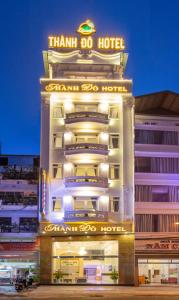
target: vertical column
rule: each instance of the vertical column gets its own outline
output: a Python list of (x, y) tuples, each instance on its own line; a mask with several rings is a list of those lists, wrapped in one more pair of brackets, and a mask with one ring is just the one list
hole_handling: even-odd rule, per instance
[(134, 234), (130, 234), (128, 235), (121, 235), (119, 239), (119, 284), (124, 285), (135, 285), (135, 268), (134, 249)]
[(41, 237), (40, 240), (40, 283), (43, 284), (50, 284), (51, 282), (52, 264), (52, 244), (51, 237)]
[(124, 214), (124, 220), (129, 220), (133, 221), (134, 217), (134, 99), (131, 95), (131, 97), (124, 99), (123, 104), (123, 194)]

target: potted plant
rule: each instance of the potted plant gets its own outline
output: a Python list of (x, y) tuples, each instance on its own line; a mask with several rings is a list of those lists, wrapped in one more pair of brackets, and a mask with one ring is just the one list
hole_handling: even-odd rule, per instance
[(60, 270), (56, 270), (54, 274), (52, 275), (54, 275), (55, 283), (60, 283), (61, 282), (63, 278), (63, 274)]
[(111, 277), (111, 278), (114, 282), (114, 284), (116, 284), (119, 277), (119, 275), (115, 268), (112, 270)]

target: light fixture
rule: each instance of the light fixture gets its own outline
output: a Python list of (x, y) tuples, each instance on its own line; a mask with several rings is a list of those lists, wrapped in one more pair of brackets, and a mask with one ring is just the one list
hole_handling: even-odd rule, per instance
[(69, 162), (70, 163), (65, 163), (64, 166), (64, 170), (66, 171), (70, 171), (72, 169), (73, 165), (73, 164)]
[(105, 163), (101, 163), (100, 166), (101, 171), (106, 172), (107, 172), (109, 168), (109, 164)]
[(109, 136), (110, 135), (106, 132), (101, 132), (100, 135), (102, 141), (104, 142), (108, 142)]

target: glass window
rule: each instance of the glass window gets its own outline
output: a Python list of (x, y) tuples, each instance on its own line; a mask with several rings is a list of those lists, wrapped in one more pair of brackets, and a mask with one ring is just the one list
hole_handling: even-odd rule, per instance
[[(53, 282), (57, 283), (55, 276), (56, 272), (61, 274), (61, 284), (118, 284), (118, 241), (111, 240), (109, 241), (96, 241), (62, 242), (53, 242), (53, 265)], [(115, 274), (116, 280), (111, 277)]]
[(112, 198), (111, 207), (111, 211), (114, 212), (118, 212), (119, 210), (119, 204), (120, 198), (118, 197), (114, 197)]
[(85, 105), (75, 105), (75, 112), (82, 112), (87, 111), (92, 112), (96, 112), (98, 111), (98, 107), (97, 105), (93, 105), (87, 104)]
[(55, 106), (53, 109), (53, 118), (63, 118), (64, 117), (63, 106)]
[(61, 211), (62, 207), (62, 200), (63, 199), (54, 197), (52, 198), (53, 200), (53, 210), (54, 212), (58, 212)]
[(97, 176), (98, 170), (97, 166), (95, 165), (76, 165), (75, 168), (75, 176)]
[(54, 148), (62, 148), (63, 146), (63, 138), (62, 134), (54, 134), (53, 140), (54, 146)]
[(120, 166), (118, 165), (110, 165), (109, 173), (110, 179), (119, 179), (120, 177)]
[(112, 149), (119, 148), (119, 135), (118, 135), (112, 134), (114, 135), (110, 135), (109, 144), (110, 148)]
[(53, 178), (58, 179), (62, 179), (63, 178), (62, 169), (62, 165), (54, 164), (53, 167)]
[(97, 198), (95, 197), (75, 197), (74, 200), (74, 209), (77, 210), (93, 210), (93, 211), (97, 209)]
[(119, 108), (116, 104), (115, 106), (110, 106), (109, 109), (109, 117), (112, 118), (119, 118)]

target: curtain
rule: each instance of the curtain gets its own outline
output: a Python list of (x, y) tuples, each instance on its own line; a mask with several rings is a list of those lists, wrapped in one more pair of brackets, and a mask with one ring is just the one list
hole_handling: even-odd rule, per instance
[(135, 231), (138, 232), (152, 232), (153, 224), (152, 219), (152, 215), (150, 214), (146, 214), (142, 215), (136, 215), (135, 218)]
[(178, 222), (179, 222), (179, 215), (159, 215), (159, 231), (164, 232), (179, 232), (179, 225), (175, 224)]
[(178, 158), (164, 157), (151, 157), (151, 173), (179, 173), (179, 160)]
[(135, 201), (138, 202), (151, 202), (152, 200), (152, 186), (139, 185), (135, 185)]
[(178, 132), (174, 131), (166, 131), (148, 130), (136, 129), (135, 132), (135, 141), (136, 143), (147, 144), (155, 144), (172, 145), (179, 145), (179, 136)]

